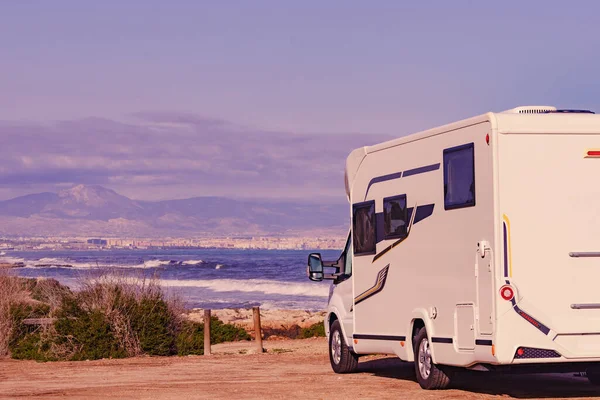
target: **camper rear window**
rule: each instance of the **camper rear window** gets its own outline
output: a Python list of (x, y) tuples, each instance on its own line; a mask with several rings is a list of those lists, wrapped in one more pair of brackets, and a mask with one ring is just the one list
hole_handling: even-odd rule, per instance
[(475, 179), (474, 156), (474, 144), (470, 143), (461, 146), (445, 149), (443, 153), (444, 173), (444, 205), (446, 210), (475, 206)]
[(353, 243), (354, 255), (360, 255), (375, 254), (376, 250), (376, 241), (375, 234), (376, 230), (375, 221), (375, 201), (367, 201), (369, 202), (358, 203), (353, 205)]
[(400, 238), (406, 236), (407, 230), (408, 213), (406, 203), (406, 195), (400, 195), (383, 199), (384, 227), (384, 239)]

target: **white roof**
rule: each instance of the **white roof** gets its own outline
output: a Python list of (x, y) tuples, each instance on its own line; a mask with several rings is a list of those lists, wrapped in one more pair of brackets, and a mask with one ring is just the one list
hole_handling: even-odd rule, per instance
[(519, 107), (499, 113), (491, 112), (474, 117), (402, 137), (364, 148), (367, 154), (375, 152), (391, 147), (437, 135), (468, 126), (490, 121), (493, 129), (502, 134), (524, 133), (535, 134), (544, 133), (548, 134), (561, 133), (583, 134), (600, 133), (600, 115), (588, 113), (544, 113), (548, 111), (556, 111), (556, 107), (546, 106)]
[(359, 148), (351, 152), (346, 161), (346, 174), (345, 179), (347, 195), (349, 196), (349, 185), (353, 180), (363, 159), (369, 154), (392, 147), (445, 133), (465, 127), (490, 121), (492, 129), (501, 134), (600, 134), (600, 115), (588, 113), (548, 113), (548, 111), (556, 111), (556, 107), (548, 106), (523, 106), (497, 113), (490, 112), (474, 117), (391, 140), (371, 146)]

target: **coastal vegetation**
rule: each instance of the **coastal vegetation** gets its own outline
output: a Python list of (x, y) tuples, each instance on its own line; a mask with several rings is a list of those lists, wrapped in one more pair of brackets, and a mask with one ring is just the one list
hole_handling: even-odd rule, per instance
[[(21, 278), (2, 273), (0, 277), (0, 356), (9, 355), (13, 358), (43, 361), (72, 360), (88, 360), (106, 358), (120, 358), (144, 355), (159, 356), (203, 354), (203, 323), (187, 320), (182, 302), (174, 297), (167, 297), (155, 279), (133, 279), (120, 276), (108, 275), (93, 279), (84, 280), (78, 290), (74, 291), (52, 279), (33, 279)], [(243, 328), (214, 319), (211, 322), (211, 340), (213, 344), (228, 341), (249, 340), (250, 336)]]

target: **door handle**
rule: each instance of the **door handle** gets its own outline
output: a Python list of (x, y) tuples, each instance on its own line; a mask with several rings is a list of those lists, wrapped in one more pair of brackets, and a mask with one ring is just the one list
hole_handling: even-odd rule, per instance
[(488, 241), (482, 240), (477, 243), (477, 247), (478, 247), (477, 251), (478, 251), (482, 258), (485, 258), (485, 254), (487, 251), (491, 251), (491, 248)]

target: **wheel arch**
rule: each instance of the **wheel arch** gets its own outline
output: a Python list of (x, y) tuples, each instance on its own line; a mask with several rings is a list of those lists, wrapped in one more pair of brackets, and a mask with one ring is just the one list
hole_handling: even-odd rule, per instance
[[(411, 333), (406, 339), (407, 345), (410, 351), (406, 351), (407, 361), (414, 361), (414, 352), (415, 346), (414, 339), (420, 329), (424, 327), (426, 330), (428, 338), (431, 344), (431, 338), (434, 332), (433, 326), (433, 322), (429, 316), (429, 313), (424, 309), (417, 309), (413, 311), (411, 320), (407, 332)], [(433, 346), (431, 346), (431, 353), (433, 362), (436, 363), (435, 352)]]

